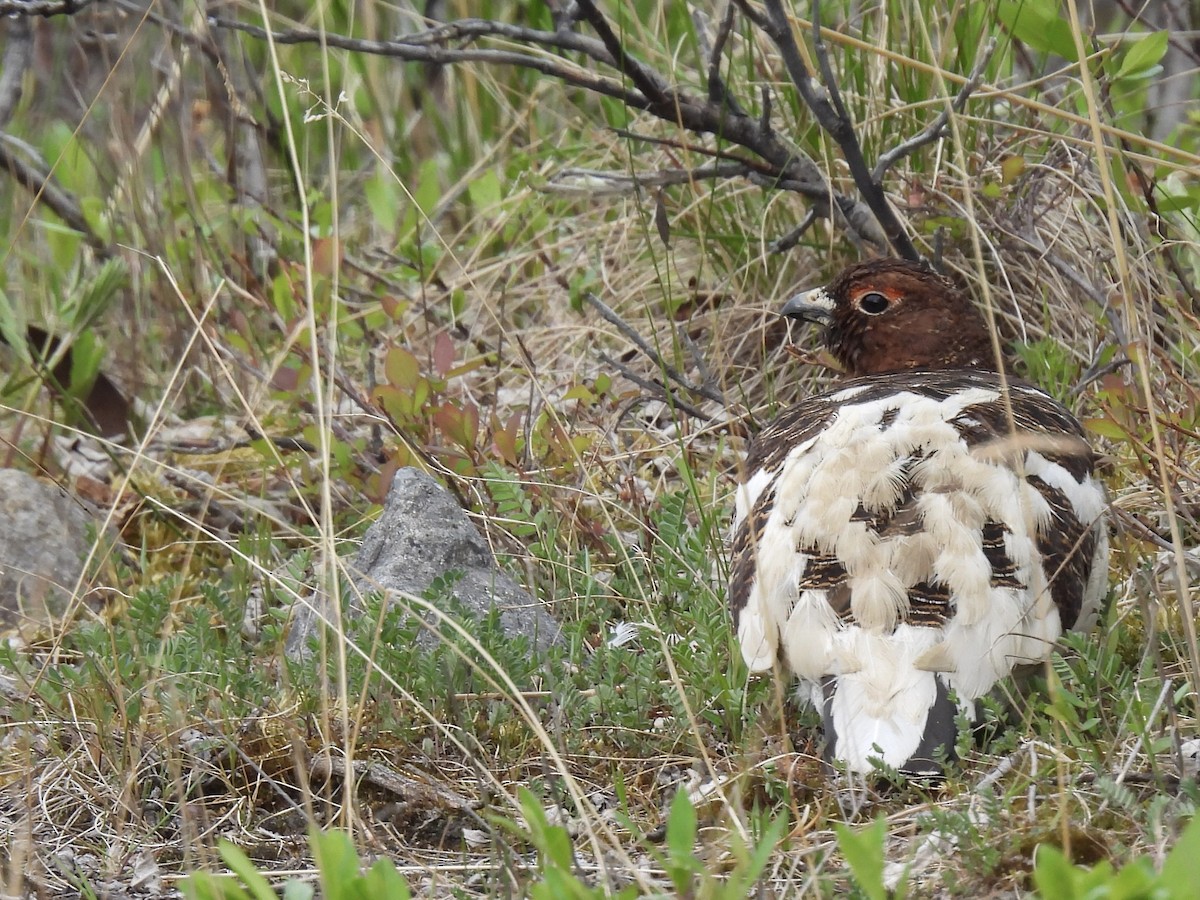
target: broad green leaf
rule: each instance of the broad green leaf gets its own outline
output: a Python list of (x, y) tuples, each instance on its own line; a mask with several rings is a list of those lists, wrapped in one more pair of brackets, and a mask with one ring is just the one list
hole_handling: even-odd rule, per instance
[(1057, 54), (1069, 62), (1077, 61), (1076, 45), (1069, 21), (1061, 15), (1058, 3), (1051, 0), (1006, 0), (997, 7), (997, 16), (1016, 38), (1037, 51)]
[(1187, 891), (1194, 890), (1197, 883), (1197, 867), (1200, 863), (1200, 814), (1193, 817), (1166, 858), (1161, 873), (1161, 880), (1164, 886), (1173, 891), (1173, 896), (1184, 897)]
[(881, 815), (869, 826), (857, 831), (839, 823), (834, 826), (838, 844), (855, 881), (870, 900), (887, 900), (888, 892), (883, 880), (884, 862), (884, 850), (886, 835), (886, 821)]
[(355, 895), (352, 886), (359, 876), (359, 858), (349, 835), (339, 829), (322, 833), (314, 828), (310, 830), (309, 842), (318, 869), (324, 900), (351, 900)]
[(1117, 79), (1148, 76), (1158, 67), (1168, 48), (1168, 32), (1164, 30), (1151, 33), (1133, 43), (1129, 50), (1125, 53), (1116, 76)]
[(411, 391), (415, 388), (420, 377), (420, 363), (412, 352), (402, 347), (392, 347), (385, 356), (384, 369), (385, 378), (390, 385), (403, 390)]
[(502, 191), (499, 177), (495, 169), (486, 169), (475, 179), (468, 184), (468, 196), (476, 209), (482, 211), (499, 205), (502, 199)]
[(239, 885), (234, 877), (225, 875), (220, 876), (205, 872), (196, 872), (187, 876), (179, 886), (186, 900), (248, 900), (252, 896)]
[(32, 360), (26, 340), (27, 326), (25, 319), (20, 310), (12, 304), (4, 291), (0, 289), (0, 337), (21, 359), (26, 365), (30, 365)]
[(1043, 844), (1037, 847), (1035, 854), (1035, 866), (1032, 878), (1042, 900), (1074, 900), (1078, 895), (1076, 888), (1079, 872), (1058, 848)]
[(375, 863), (362, 879), (362, 896), (370, 898), (387, 898), (387, 900), (409, 900), (411, 893), (407, 882), (399, 873), (392, 862), (386, 859), (382, 859)]
[(283, 900), (311, 900), (315, 895), (315, 885), (306, 881), (291, 879), (283, 886), (282, 895)]
[(673, 800), (667, 824), (666, 838), (669, 850), (673, 858), (680, 859), (692, 856), (697, 826), (697, 814), (685, 790), (678, 790)]
[(1107, 892), (1104, 896), (1113, 900), (1138, 900), (1153, 897), (1152, 889), (1157, 875), (1148, 859), (1143, 858), (1134, 861), (1124, 867), (1117, 873), (1107, 872), (1093, 887), (1093, 892), (1098, 886)]
[(394, 173), (380, 162), (364, 186), (365, 199), (374, 221), (381, 230), (388, 234), (395, 234), (398, 223), (401, 191)]
[(218, 844), (218, 852), (225, 865), (241, 880), (248, 890), (248, 894), (242, 892), (233, 896), (247, 895), (259, 900), (276, 900), (276, 895), (267, 879), (258, 871), (245, 852), (239, 847), (223, 838)]

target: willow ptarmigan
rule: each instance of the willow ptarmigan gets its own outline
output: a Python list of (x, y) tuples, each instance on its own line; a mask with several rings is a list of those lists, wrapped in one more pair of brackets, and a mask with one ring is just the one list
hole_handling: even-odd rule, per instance
[(752, 672), (778, 665), (795, 676), (822, 715), (827, 756), (854, 772), (870, 772), (875, 759), (908, 774), (937, 774), (956, 746), (955, 719), (1015, 668), (1044, 661), (1064, 629), (1090, 628), (1105, 590), (1107, 553), (1106, 499), (1080, 425), (1070, 412), (1037, 387), (998, 373), (992, 341), (981, 314), (943, 278), (917, 265), (891, 259), (852, 265), (827, 286), (789, 299), (781, 314), (825, 325), (824, 342), (849, 376), (833, 389), (792, 406), (754, 439), (736, 499), (730, 601), (742, 653)]

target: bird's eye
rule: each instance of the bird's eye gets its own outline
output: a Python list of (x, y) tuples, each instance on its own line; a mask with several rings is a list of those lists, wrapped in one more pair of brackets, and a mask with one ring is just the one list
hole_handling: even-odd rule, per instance
[(876, 292), (871, 292), (860, 297), (857, 303), (858, 308), (863, 312), (870, 315), (878, 315), (884, 312), (890, 304), (890, 300), (883, 294)]

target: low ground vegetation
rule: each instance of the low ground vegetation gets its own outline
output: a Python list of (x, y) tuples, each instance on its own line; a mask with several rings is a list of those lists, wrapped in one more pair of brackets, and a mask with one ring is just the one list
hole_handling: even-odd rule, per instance
[[(818, 357), (796, 350), (774, 311), (793, 286), (817, 283), (887, 237), (761, 176), (766, 164), (739, 147), (533, 69), (481, 60), (406, 62), (346, 46), (286, 42), (306, 29), (380, 42), (433, 27), (403, 5), (279, 4), (265, 22), (257, 6), (229, 13), (276, 40), (183, 7), (98, 4), (33, 25), (35, 45), (71, 60), (69, 97), (35, 54), (12, 109), (0, 108), (4, 156), (54, 175), (39, 201), (6, 162), (0, 328), (9, 344), (0, 423), (7, 463), (54, 475), (105, 509), (127, 544), (103, 610), (0, 652), (4, 682), (0, 876), (12, 894), (178, 890), (188, 872), (239, 875), (186, 881), (189, 897), (298, 895), (319, 883), (323, 896), (770, 896), (1102, 896), (1179, 896), (1196, 849), (1197, 660), (1194, 595), (1200, 528), (1199, 130), (1164, 99), (1163, 79), (1196, 95), (1194, 41), (1120, 13), (1074, 28), (1053, 2), (945, 5), (890, 0), (874, 6), (822, 3), (824, 51), (865, 160), (879, 160), (964, 95), (943, 133), (893, 160), (881, 181), (911, 243), (988, 305), (1020, 371), (1078, 410), (1104, 454), (1115, 525), (1110, 604), (1096, 634), (1068, 638), (1014, 717), (997, 702), (983, 740), (964, 740), (961, 766), (940, 784), (887, 786), (849, 805), (820, 769), (815, 718), (780, 685), (746, 675), (723, 600), (731, 493), (747, 439), (762, 422), (829, 376)], [(425, 652), (413, 618), (366, 595), (366, 614), (298, 660), (284, 652), (291, 606), (349, 590), (346, 566), (398, 467), (430, 469), (470, 508), (504, 565), (564, 623), (565, 646), (541, 659), (489, 621), (466, 621)], [(611, 3), (600, 10), (629, 54), (700, 99), (719, 81), (754, 120), (814, 162), (834, 194), (861, 197), (843, 152), (803, 104), (754, 3), (692, 16), (682, 4)], [(77, 380), (111, 372), (129, 395), (134, 433), (98, 472), (82, 473), (63, 437), (87, 432), (88, 409), (47, 388), (21, 344), (32, 324), (74, 341)], [(553, 34), (556, 4), (446, 3), (445, 20), (474, 16)], [(530, 55), (629, 84), (584, 54), (460, 32), (448, 47)], [(799, 3), (788, 19), (810, 65), (819, 66), (811, 14)], [(454, 575), (422, 599), (446, 605)]]

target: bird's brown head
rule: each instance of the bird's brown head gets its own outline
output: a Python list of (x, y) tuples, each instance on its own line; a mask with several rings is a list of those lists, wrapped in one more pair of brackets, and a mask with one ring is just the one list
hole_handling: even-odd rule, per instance
[(825, 325), (824, 343), (851, 376), (921, 369), (998, 368), (986, 323), (978, 311), (949, 281), (921, 264), (895, 259), (879, 259), (857, 264), (844, 270), (826, 286), (795, 295), (785, 305), (780, 314)]

